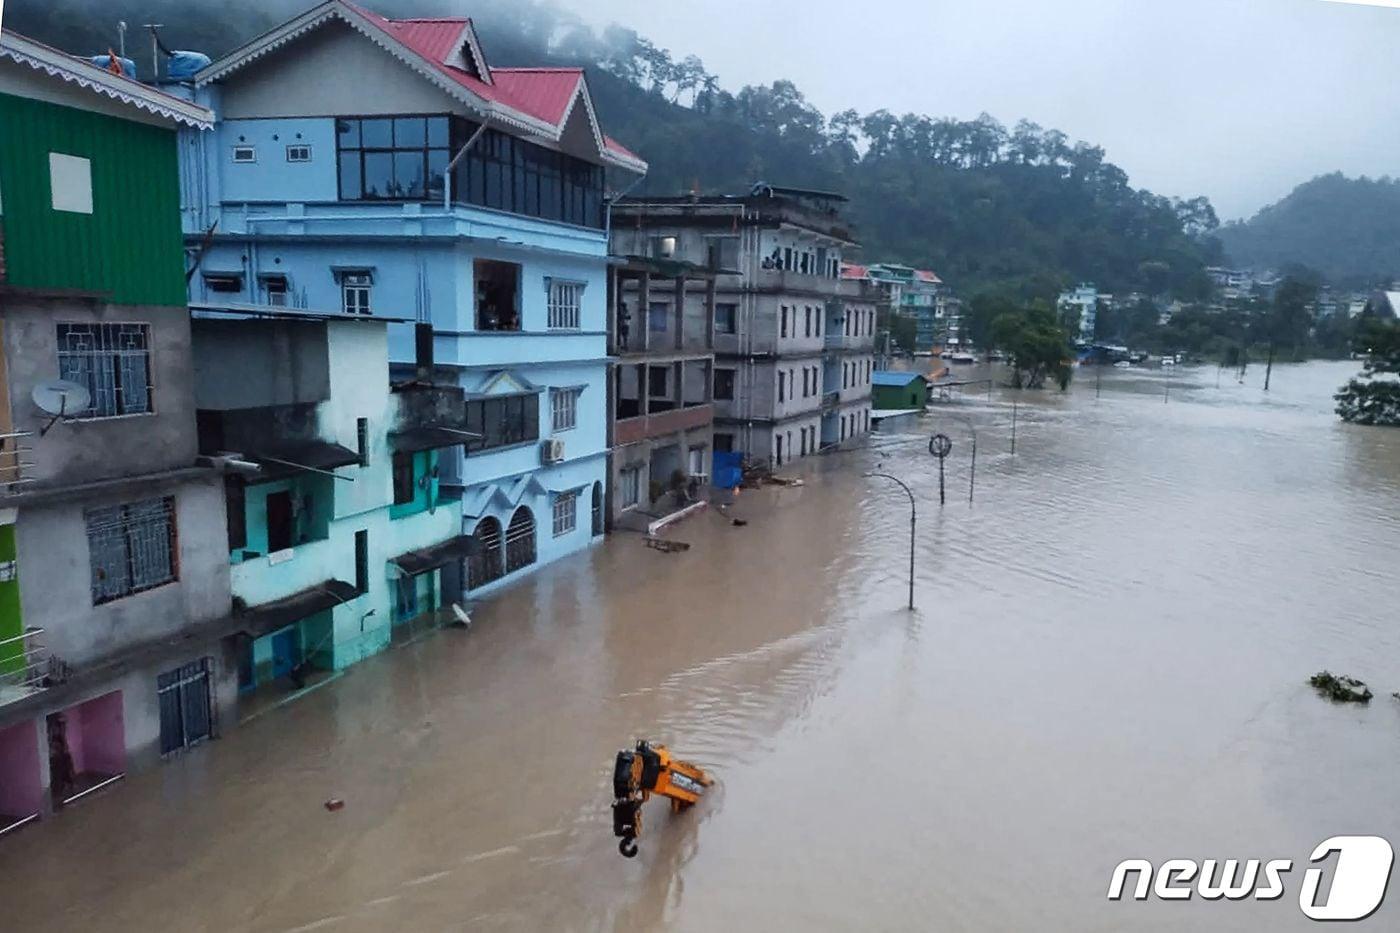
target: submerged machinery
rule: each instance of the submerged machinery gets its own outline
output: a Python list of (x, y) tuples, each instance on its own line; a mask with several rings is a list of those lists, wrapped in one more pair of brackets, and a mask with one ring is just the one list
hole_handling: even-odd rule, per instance
[(641, 835), (642, 827), (641, 807), (653, 793), (670, 799), (672, 812), (678, 812), (693, 805), (713, 782), (706, 772), (690, 763), (674, 759), (665, 746), (639, 741), (635, 749), (619, 751), (615, 762), (613, 818), (615, 836), (620, 837), (619, 850), (627, 859), (634, 857), (638, 850), (635, 840)]

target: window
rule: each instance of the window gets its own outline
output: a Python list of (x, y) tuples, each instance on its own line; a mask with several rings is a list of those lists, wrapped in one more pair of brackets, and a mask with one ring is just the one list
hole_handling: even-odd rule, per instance
[(481, 519), (473, 533), (477, 546), (470, 551), (466, 561), (467, 589), (475, 589), (501, 578), (503, 574), (501, 524), (496, 518), (488, 516)]
[(256, 151), (254, 146), (234, 146), (232, 150), (232, 161), (235, 163), (252, 163), (256, 162)]
[(365, 466), (369, 464), (368, 418), (357, 418), (356, 426), (357, 430), (357, 450), (359, 458), (359, 466)]
[(311, 161), (311, 146), (302, 144), (294, 144), (286, 146), (286, 161), (293, 163), (302, 163)]
[(514, 263), (486, 260), (476, 260), (474, 264), (476, 315), (476, 329), (482, 331), (520, 331), (522, 327), (518, 297), (519, 289), (520, 266)]
[(341, 276), (343, 311), (348, 314), (367, 315), (371, 313), (372, 274), (365, 272), (344, 272)]
[(559, 537), (574, 531), (576, 527), (577, 497), (577, 492), (566, 492), (555, 495), (553, 506), (553, 536)]
[(674, 258), (677, 248), (677, 238), (673, 236), (660, 236), (651, 238), (651, 258)]
[(620, 470), (620, 491), (621, 507), (625, 509), (636, 506), (640, 499), (640, 484), (641, 466), (634, 466)]
[(369, 578), (368, 530), (355, 531), (354, 541), (355, 583), (357, 591), (362, 594), (368, 592)]
[(734, 400), (736, 369), (716, 369), (714, 375), (714, 399), (719, 400)]
[(576, 427), (577, 411), (577, 403), (582, 390), (575, 388), (570, 389), (555, 389), (551, 391), (552, 431), (557, 432), (571, 430)]
[(602, 484), (595, 481), (592, 488), (591, 509), (592, 533), (594, 537), (602, 535), (605, 531), (604, 522), (604, 494)]
[(783, 436), (780, 434), (775, 434), (775, 444), (776, 464), (780, 467), (783, 463)]
[(532, 513), (528, 507), (522, 506), (517, 509), (508, 526), (506, 534), (506, 574), (512, 573), (534, 563), (536, 558), (535, 535), (535, 522)]
[(166, 584), (177, 579), (177, 560), (174, 500), (171, 496), (127, 504), (87, 510), (85, 516), (91, 571), (91, 594), (95, 606)]
[(713, 436), (714, 451), (727, 453), (733, 451), (733, 435), (728, 433), (715, 433)]
[(283, 307), (287, 305), (288, 284), (287, 277), (281, 274), (265, 274), (259, 276), (263, 291), (264, 302), (272, 306)]
[(708, 267), (717, 270), (738, 270), (739, 262), (740, 240), (739, 236), (724, 236), (720, 237), (709, 237), (708, 242)]
[(412, 503), (416, 497), (416, 486), (414, 454), (406, 452), (396, 452), (392, 459), (393, 493), (393, 504), (398, 505)]
[(705, 446), (693, 446), (688, 449), (687, 466), (687, 474), (691, 477), (705, 477), (709, 474), (705, 468)]
[(787, 334), (787, 306), (781, 306), (780, 327), (780, 337), (786, 338)]
[(209, 738), (212, 732), (210, 689), (211, 659), (206, 658), (160, 674), (157, 679), (157, 684), (160, 725), (161, 754), (166, 755), (194, 745)]
[(553, 329), (579, 329), (581, 320), (581, 298), (584, 287), (583, 283), (558, 280), (550, 278), (548, 286), (548, 328)]
[(783, 269), (790, 271), (794, 270), (793, 254), (793, 250), (789, 247), (784, 249), (784, 254)]
[(669, 399), (670, 395), (669, 391), (671, 367), (667, 366), (649, 366), (648, 371), (648, 393), (651, 399)]
[(738, 304), (734, 303), (716, 303), (715, 308), (715, 329), (717, 333), (726, 334), (736, 334)]
[[(337, 152), (340, 198), (344, 200), (423, 200), (443, 197), (445, 172), (450, 158), (449, 124), (446, 116), (411, 116), (405, 117), (366, 119), (342, 118), (337, 120)], [(310, 159), (310, 147), (288, 146), (288, 161), (305, 161), (292, 158), (292, 149), (306, 149), (306, 160)]]
[(470, 400), (466, 403), (465, 430), (480, 437), (466, 440), (466, 450), (472, 453), (539, 440), (539, 401), (537, 393), (529, 393)]
[(51, 203), (53, 210), (92, 215), (93, 211), (93, 194), (90, 159), (54, 152), (49, 152)]
[(648, 326), (651, 331), (662, 333), (667, 332), (671, 309), (670, 303), (662, 301), (651, 301), (648, 307)]
[(149, 349), (149, 325), (132, 323), (57, 324), (57, 356), (59, 377), (84, 386), (90, 394), (90, 405), (84, 412), (66, 412), (77, 417), (99, 418), (152, 412), (152, 384)]
[(811, 306), (805, 306), (805, 337), (812, 337), (812, 310)]
[(780, 403), (785, 401), (785, 373), (781, 371), (777, 372), (778, 378), (778, 400)]

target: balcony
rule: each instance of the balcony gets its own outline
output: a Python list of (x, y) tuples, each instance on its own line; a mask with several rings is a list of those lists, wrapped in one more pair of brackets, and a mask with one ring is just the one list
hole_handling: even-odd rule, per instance
[(703, 404), (679, 409), (618, 420), (615, 424), (614, 442), (620, 446), (638, 442), (650, 438), (662, 437), (684, 431), (705, 427), (713, 422), (714, 412), (712, 404)]
[(754, 275), (752, 281), (755, 288), (764, 292), (803, 293), (828, 297), (856, 298), (861, 295), (862, 282), (838, 279), (827, 276), (775, 268), (771, 269), (759, 269)]
[(0, 706), (22, 699), (46, 688), (50, 684), (54, 673), (51, 657), (40, 641), (44, 630), (30, 627), (18, 635), (0, 639)]
[(33, 482), (32, 473), (36, 464), (27, 457), (34, 452), (26, 440), (33, 436), (32, 432), (0, 433), (0, 497), (16, 494), (25, 491), (26, 486)]
[(393, 386), (393, 392), (398, 404), (398, 411), (394, 426), (388, 434), (395, 453), (414, 453), (457, 446), (478, 437), (462, 428), (466, 421), (464, 390), (457, 386), (443, 386), (417, 382)]

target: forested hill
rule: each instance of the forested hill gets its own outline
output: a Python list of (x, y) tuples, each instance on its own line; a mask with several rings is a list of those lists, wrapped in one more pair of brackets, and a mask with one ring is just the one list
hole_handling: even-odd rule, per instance
[(1357, 288), (1388, 283), (1400, 275), (1400, 181), (1392, 179), (1349, 178), (1337, 173), (1316, 177), (1244, 223), (1231, 223), (1219, 231), (1230, 260), (1234, 265), (1276, 269), (1292, 263), (1314, 268), (1333, 283)]
[[(1083, 279), (1111, 291), (1141, 290), (1196, 298), (1208, 288), (1202, 267), (1219, 260), (1215, 213), (1203, 197), (1182, 202), (1131, 188), (1124, 172), (1106, 160), (1103, 150), (1024, 121), (1009, 129), (986, 115), (971, 121), (848, 111), (825, 117), (788, 81), (730, 91), (693, 56), (674, 56), (624, 27), (595, 32), (542, 0), (365, 0), (366, 4), (389, 16), (461, 15), (465, 10), (475, 18), (489, 59), (498, 65), (581, 64), (588, 68), (595, 104), (609, 132), (649, 160), (653, 171), (637, 193), (740, 192), (758, 181), (839, 191), (846, 194), (867, 261), (893, 260), (932, 269), (964, 292), (992, 283), (1018, 286), (1027, 293), (1047, 295)], [(11, 0), (6, 5), (6, 25), (63, 48), (89, 54), (113, 43), (113, 22), (163, 22), (167, 45), (220, 55), (304, 6), (294, 0), (270, 0), (257, 8), (196, 0)], [(149, 48), (147, 38), (133, 30), (127, 51)], [(148, 56), (135, 55), (144, 70)]]

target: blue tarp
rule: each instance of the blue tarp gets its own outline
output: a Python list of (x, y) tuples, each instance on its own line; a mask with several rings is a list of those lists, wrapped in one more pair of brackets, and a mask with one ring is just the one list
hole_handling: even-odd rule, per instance
[(168, 76), (171, 80), (180, 81), (192, 80), (195, 74), (210, 64), (211, 60), (209, 56), (199, 52), (177, 50), (171, 54), (167, 67)]
[(712, 486), (721, 489), (731, 489), (741, 484), (742, 477), (742, 464), (743, 456), (742, 452), (728, 452), (714, 451), (713, 456), (713, 469)]

